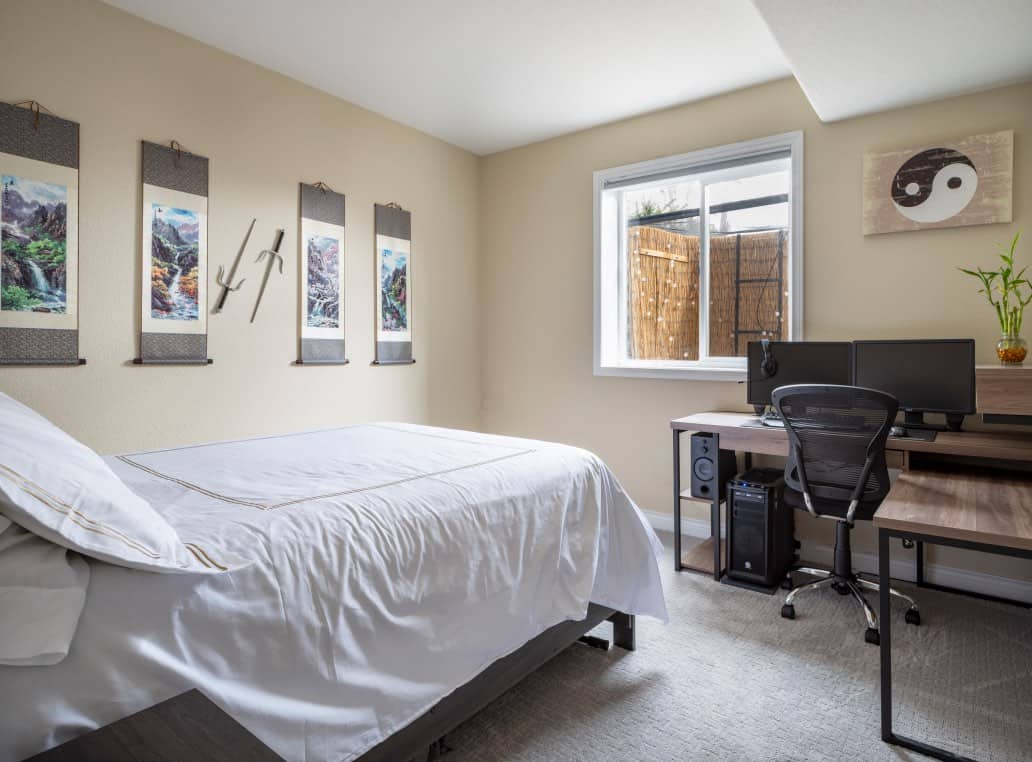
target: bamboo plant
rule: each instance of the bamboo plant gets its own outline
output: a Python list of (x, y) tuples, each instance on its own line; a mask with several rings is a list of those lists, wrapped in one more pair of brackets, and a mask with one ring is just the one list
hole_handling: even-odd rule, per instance
[(1032, 283), (1025, 275), (1027, 266), (1015, 272), (1015, 252), (1021, 233), (1017, 232), (1009, 246), (997, 243), (1001, 265), (997, 270), (987, 271), (979, 267), (974, 270), (959, 268), (963, 273), (978, 278), (982, 285), (978, 292), (983, 294), (995, 309), (1003, 336), (1016, 337), (1020, 335), (1025, 307), (1032, 301)]

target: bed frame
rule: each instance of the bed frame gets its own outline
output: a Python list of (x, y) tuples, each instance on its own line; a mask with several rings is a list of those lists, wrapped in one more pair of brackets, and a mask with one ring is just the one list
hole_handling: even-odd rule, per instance
[[(362, 755), (359, 762), (396, 761), (427, 757), (429, 750), (446, 734), (471, 717), (567, 647), (581, 639), (587, 632), (606, 620), (612, 621), (614, 645), (630, 651), (635, 650), (635, 617), (591, 602), (585, 620), (561, 622), (545, 631), (514, 652), (497, 660), (473, 679), (458, 688), (417, 719)], [(592, 645), (606, 642), (593, 638)]]

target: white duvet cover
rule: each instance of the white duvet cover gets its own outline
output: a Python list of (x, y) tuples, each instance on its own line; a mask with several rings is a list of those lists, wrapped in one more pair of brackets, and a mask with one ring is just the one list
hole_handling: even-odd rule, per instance
[(548, 443), (401, 424), (377, 424), (289, 436), (210, 445), (107, 459), (117, 474), (179, 529), (217, 549), (254, 561), (248, 568), (216, 576), (157, 575), (93, 561), (87, 599), (68, 657), (52, 667), (0, 667), (0, 759), (20, 759), (197, 686), (277, 752), (290, 760), (353, 759), (408, 723), (494, 661), (561, 620), (583, 618), (590, 600), (628, 613), (667, 618), (658, 569), (659, 541), (605, 465), (587, 451)]

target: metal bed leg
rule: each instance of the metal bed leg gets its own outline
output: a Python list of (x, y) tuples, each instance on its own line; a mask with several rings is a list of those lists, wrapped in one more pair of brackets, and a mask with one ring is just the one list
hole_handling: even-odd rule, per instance
[(679, 573), (682, 569), (681, 554), (682, 537), (681, 532), (681, 486), (680, 471), (681, 467), (680, 456), (680, 430), (673, 430), (673, 487), (674, 509), (674, 570)]
[(633, 615), (616, 612), (610, 618), (613, 629), (613, 642), (615, 646), (630, 651), (636, 651), (635, 624), (635, 616)]

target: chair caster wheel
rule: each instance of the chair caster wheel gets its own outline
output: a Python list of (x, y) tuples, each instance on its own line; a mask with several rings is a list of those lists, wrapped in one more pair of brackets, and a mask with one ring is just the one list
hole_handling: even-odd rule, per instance
[(866, 642), (872, 644), (876, 645), (880, 645), (880, 635), (878, 630), (873, 628), (867, 628), (865, 632), (864, 638)]
[(831, 586), (838, 594), (843, 595), (847, 595), (850, 591), (847, 585), (843, 583), (833, 583)]
[(905, 613), (905, 622), (917, 626), (921, 624), (921, 619), (919, 611), (917, 608), (911, 607)]
[(794, 586), (791, 575), (787, 575), (782, 580), (780, 584), (781, 589), (788, 590), (792, 590)]
[(788, 619), (795, 619), (795, 612), (794, 605), (790, 604), (786, 604), (782, 606), (781, 613), (781, 617)]

